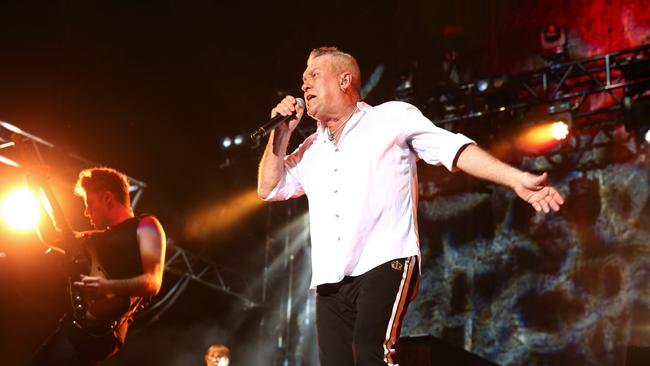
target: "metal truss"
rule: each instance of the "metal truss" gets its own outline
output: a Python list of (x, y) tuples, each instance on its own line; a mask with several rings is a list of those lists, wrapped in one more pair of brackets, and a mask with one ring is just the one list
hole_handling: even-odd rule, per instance
[(549, 115), (569, 111), (573, 117), (573, 129), (586, 127), (602, 120), (590, 116), (615, 113), (624, 110), (626, 101), (625, 97), (646, 89), (650, 83), (650, 44), (580, 60), (559, 64), (552, 64), (542, 69), (516, 74), (500, 76), (462, 85), (445, 91), (440, 95), (429, 99), (423, 110), (430, 111), (433, 118), (443, 125), (451, 126), (456, 123), (489, 116), (496, 118), (505, 115), (520, 115), (540, 106), (546, 107), (544, 114)]
[(245, 308), (251, 308), (259, 305), (247, 297), (231, 290), (226, 284), (217, 265), (213, 262), (205, 258), (195, 254), (181, 247), (175, 245), (170, 239), (167, 246), (167, 257), (165, 265), (165, 271), (176, 275), (180, 277), (178, 281), (192, 280), (214, 290), (226, 293), (242, 301)]
[[(14, 144), (11, 138), (12, 135), (16, 135), (27, 142), (32, 144), (37, 155), (39, 162), (45, 166), (49, 163), (46, 156), (60, 155), (63, 155), (66, 159), (65, 163), (56, 167), (67, 170), (76, 169), (82, 167), (89, 167), (98, 166), (98, 164), (92, 161), (72, 153), (63, 151), (59, 151), (55, 145), (8, 122), (0, 121), (0, 149), (3, 153), (0, 154), (0, 163), (17, 168), (21, 166), (20, 161), (20, 157), (14, 152), (10, 151)], [(135, 208), (141, 197), (144, 190), (147, 186), (144, 182), (126, 175), (129, 182), (129, 191), (132, 198), (131, 206)]]

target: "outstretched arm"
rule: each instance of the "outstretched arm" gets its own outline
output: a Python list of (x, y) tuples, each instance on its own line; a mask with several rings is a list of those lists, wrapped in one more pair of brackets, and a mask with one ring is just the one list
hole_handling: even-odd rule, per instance
[(484, 150), (474, 144), (470, 144), (461, 149), (457, 158), (456, 167), (469, 174), (476, 177), (507, 186), (513, 189), (518, 196), (533, 206), (536, 211), (543, 211), (547, 213), (551, 210), (558, 211), (560, 207), (564, 202), (563, 198), (555, 188), (547, 184), (547, 173), (538, 176), (527, 172), (522, 171), (503, 162), (494, 157)]

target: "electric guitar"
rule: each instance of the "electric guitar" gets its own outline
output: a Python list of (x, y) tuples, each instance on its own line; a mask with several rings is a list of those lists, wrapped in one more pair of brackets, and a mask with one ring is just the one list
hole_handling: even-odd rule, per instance
[[(58, 232), (61, 239), (54, 243), (46, 243), (49, 251), (57, 253), (63, 263), (67, 277), (67, 287), (70, 309), (68, 313), (72, 318), (75, 325), (90, 335), (99, 336), (108, 334), (131, 316), (139, 305), (140, 299), (113, 295), (90, 297), (73, 283), (80, 280), (82, 275), (108, 277), (97, 258), (93, 247), (83, 245), (84, 239), (79, 237), (71, 228), (51, 188), (47, 175), (43, 173), (41, 169), (37, 169), (38, 163), (36, 152), (32, 141), (25, 141), (19, 134), (13, 134), (11, 138), (25, 162), (22, 167), (26, 169), (26, 176), (29, 188), (36, 196), (40, 198), (39, 203), (48, 214), (53, 225), (52, 229)], [(44, 194), (46, 201), (42, 200)]]

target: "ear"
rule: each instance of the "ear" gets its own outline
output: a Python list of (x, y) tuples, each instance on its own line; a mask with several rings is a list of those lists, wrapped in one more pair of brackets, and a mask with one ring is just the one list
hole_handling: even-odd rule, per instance
[(351, 80), (351, 76), (349, 73), (345, 73), (341, 75), (340, 82), (340, 86), (342, 90), (345, 90), (350, 84)]
[(108, 191), (105, 191), (102, 195), (102, 199), (103, 203), (110, 207), (113, 203), (115, 198), (112, 192)]

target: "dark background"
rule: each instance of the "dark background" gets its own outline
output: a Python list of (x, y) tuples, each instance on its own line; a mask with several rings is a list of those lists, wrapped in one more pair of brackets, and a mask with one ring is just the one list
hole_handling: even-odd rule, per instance
[[(370, 75), (380, 64), (385, 68), (380, 81), (365, 99), (373, 105), (391, 99), (402, 74), (415, 68), (421, 94), (433, 89), (441, 82), (440, 66), (445, 50), (456, 49), (467, 82), (481, 77), (533, 69), (545, 66), (539, 55), (539, 32), (550, 23), (565, 25), (570, 36), (570, 54), (577, 59), (644, 44), (650, 42), (650, 17), (644, 1), (423, 1), (330, 1), (326, 2), (110, 1), (2, 2), (0, 11), (0, 118), (55, 144), (60, 151), (73, 152), (100, 165), (112, 166), (148, 184), (137, 211), (156, 213), (173, 242), (223, 266), (226, 278), (237, 291), (250, 291), (250, 284), (261, 276), (264, 239), (268, 232), (269, 205), (260, 205), (230, 221), (236, 199), (254, 190), (259, 149), (247, 148), (235, 152), (220, 149), (220, 138), (251, 130), (266, 120), (272, 108), (286, 93), (298, 95), (307, 54), (314, 47), (333, 44), (357, 57), (364, 77)], [(242, 310), (242, 304), (232, 297), (193, 284), (164, 318), (133, 338), (134, 350), (115, 364), (151, 363), (196, 364), (209, 343), (243, 340), (235, 353), (262, 353), (259, 343), (273, 351), (273, 332), (257, 333), (265, 309)], [(0, 265), (6, 325), (1, 335), (2, 350), (17, 350), (7, 364), (21, 364), (56, 321), (56, 285), (35, 245), (16, 246), (32, 239), (3, 232), (1, 249), (9, 255)], [(54, 166), (57, 189), (77, 229), (88, 228), (80, 212), (82, 203), (68, 194), (78, 166), (71, 164)], [(276, 204), (271, 212), (273, 224), (281, 227), (287, 207), (302, 213), (305, 200), (292, 204)], [(212, 225), (216, 221), (228, 222), (227, 228), (195, 233), (193, 221)], [(3, 167), (3, 186), (20, 179)], [(186, 351), (188, 359), (164, 357), (166, 351), (176, 355)], [(175, 281), (174, 275), (166, 276), (166, 287)], [(254, 289), (249, 296), (260, 299)], [(304, 119), (305, 127), (314, 123)]]

